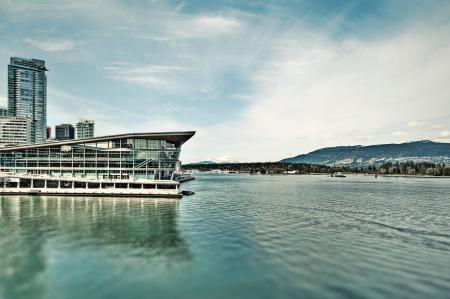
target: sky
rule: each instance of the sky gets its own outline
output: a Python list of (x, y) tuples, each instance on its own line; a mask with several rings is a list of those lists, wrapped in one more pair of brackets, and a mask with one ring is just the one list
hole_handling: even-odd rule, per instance
[(424, 139), (450, 143), (450, 1), (384, 0), (237, 1), (79, 0), (0, 0), (0, 105), (5, 106), (7, 95), (7, 65), (11, 56), (44, 59), (48, 69), (48, 124), (73, 123), (80, 118), (95, 119), (97, 136), (130, 132), (182, 131), (195, 130), (197, 134), (183, 146), (181, 159), (186, 163), (207, 160), (219, 162), (236, 161), (276, 161), (324, 147), (342, 145), (397, 143)]

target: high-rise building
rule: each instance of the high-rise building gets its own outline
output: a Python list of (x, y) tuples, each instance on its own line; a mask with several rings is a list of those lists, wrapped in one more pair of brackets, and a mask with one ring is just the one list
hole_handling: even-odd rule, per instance
[(76, 124), (76, 133), (77, 139), (93, 138), (94, 136), (94, 122), (93, 120), (89, 120), (81, 119)]
[(75, 131), (74, 127), (70, 124), (61, 124), (56, 126), (55, 127), (55, 139), (58, 140), (73, 140), (75, 137)]
[(0, 117), (0, 147), (15, 145), (25, 145), (30, 143), (31, 131), (31, 122), (28, 118), (10, 117)]
[(47, 78), (45, 73), (47, 70), (45, 66), (45, 61), (36, 59), (28, 59), (16, 57), (11, 57), (8, 67), (8, 106), (9, 116), (29, 119), (31, 123), (30, 139), (30, 143), (43, 143), (46, 141), (47, 105)]

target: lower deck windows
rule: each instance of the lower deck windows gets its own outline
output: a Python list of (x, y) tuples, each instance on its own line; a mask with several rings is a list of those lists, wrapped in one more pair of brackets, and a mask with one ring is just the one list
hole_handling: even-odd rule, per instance
[(176, 189), (176, 185), (168, 184), (160, 184), (162, 185), (158, 185), (158, 189)]
[(84, 189), (86, 188), (86, 184), (88, 183), (84, 182), (76, 182), (75, 180), (74, 184), (74, 188), (77, 189)]
[(110, 189), (114, 188), (114, 183), (102, 183), (101, 186), (101, 188)]
[(45, 180), (36, 180), (36, 178), (33, 182), (33, 188), (44, 188), (45, 186)]
[(61, 181), (60, 183), (60, 187), (64, 189), (72, 188), (72, 186), (73, 182), (69, 181)]
[(58, 188), (59, 182), (55, 180), (56, 181), (50, 180), (48, 180), (47, 183), (47, 188)]
[(116, 188), (126, 189), (128, 188), (128, 184), (126, 183), (116, 183)]
[(100, 188), (100, 183), (88, 183), (88, 188), (92, 188), (95, 189), (93, 188), (97, 189)]

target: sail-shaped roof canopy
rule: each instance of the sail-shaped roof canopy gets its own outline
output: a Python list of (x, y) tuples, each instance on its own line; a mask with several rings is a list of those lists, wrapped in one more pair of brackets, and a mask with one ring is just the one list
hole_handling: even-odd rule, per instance
[(195, 133), (195, 131), (183, 131), (181, 132), (158, 132), (136, 133), (131, 133), (112, 135), (97, 137), (83, 139), (69, 140), (49, 142), (38, 144), (24, 145), (12, 146), (8, 147), (0, 148), (0, 151), (6, 151), (28, 149), (43, 148), (59, 146), (68, 145), (73, 145), (89, 143), (110, 141), (120, 139), (131, 139), (136, 138), (158, 140), (165, 140), (179, 145), (184, 143), (192, 137)]

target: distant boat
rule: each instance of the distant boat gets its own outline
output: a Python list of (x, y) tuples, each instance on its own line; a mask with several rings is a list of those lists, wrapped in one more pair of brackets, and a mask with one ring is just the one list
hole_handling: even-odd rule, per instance
[(345, 178), (346, 176), (341, 172), (335, 172), (335, 173), (330, 176), (332, 177)]
[(189, 174), (185, 173), (186, 174), (182, 174), (174, 177), (174, 180), (180, 182), (180, 183), (192, 180), (196, 179), (195, 178), (195, 177)]

